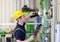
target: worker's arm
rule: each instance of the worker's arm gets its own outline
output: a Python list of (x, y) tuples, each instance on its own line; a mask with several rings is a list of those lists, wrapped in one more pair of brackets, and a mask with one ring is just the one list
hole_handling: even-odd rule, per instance
[(32, 11), (27, 17), (26, 15), (25, 23), (29, 20), (30, 16), (33, 16), (34, 15)]
[(23, 41), (19, 40), (16, 40), (16, 42), (29, 42), (33, 40), (34, 40), (34, 36), (33, 35), (28, 39)]

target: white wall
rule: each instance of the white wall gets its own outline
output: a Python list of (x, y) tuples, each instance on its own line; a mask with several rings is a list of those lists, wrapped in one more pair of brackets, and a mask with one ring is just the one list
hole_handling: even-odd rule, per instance
[(0, 0), (0, 23), (6, 23), (13, 22), (13, 18), (12, 20), (13, 16), (13, 13), (17, 10), (21, 9), (24, 5), (28, 5), (28, 7), (34, 8), (34, 0)]
[(16, 5), (17, 7), (16, 2), (16, 0), (0, 0), (0, 23), (6, 23), (10, 22), (10, 20), (13, 16), (13, 12), (16, 11)]
[(59, 23), (60, 21), (60, 0), (57, 0), (57, 17)]

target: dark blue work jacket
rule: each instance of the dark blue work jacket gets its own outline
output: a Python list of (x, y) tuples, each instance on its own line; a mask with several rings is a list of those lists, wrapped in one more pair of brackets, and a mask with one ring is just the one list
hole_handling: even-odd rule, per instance
[(17, 24), (14, 31), (14, 38), (15, 36), (16, 40), (19, 40), (24, 41), (26, 36), (25, 24), (24, 22), (23, 26), (18, 24), (17, 22)]

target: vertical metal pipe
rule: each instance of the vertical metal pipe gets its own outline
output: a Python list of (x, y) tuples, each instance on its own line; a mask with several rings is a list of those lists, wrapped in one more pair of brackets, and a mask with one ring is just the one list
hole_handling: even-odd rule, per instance
[(21, 4), (20, 0), (19, 1), (19, 10), (21, 10), (22, 6), (21, 8)]
[(2, 24), (2, 0), (1, 1), (1, 20), (0, 20)]
[(53, 10), (53, 22), (52, 20), (53, 25), (51, 26), (54, 26), (50, 29), (54, 31), (51, 31), (51, 42), (55, 42), (55, 27), (57, 23), (57, 2), (56, 1), (58, 0), (52, 0), (53, 8), (52, 6)]
[(16, 11), (17, 9), (17, 0), (16, 1)]
[(10, 21), (10, 0), (9, 1), (9, 23)]
[(5, 1), (5, 24), (6, 22), (6, 0)]
[(21, 0), (22, 4), (21, 6), (23, 7), (25, 2), (25, 0)]
[(25, 1), (25, 0), (24, 1), (24, 6), (26, 2)]
[(1, 1), (1, 24), (2, 22), (2, 0)]
[(6, 22), (6, 0), (5, 1), (5, 24)]
[(33, 9), (34, 9), (35, 4), (35, 0), (29, 0), (29, 7)]

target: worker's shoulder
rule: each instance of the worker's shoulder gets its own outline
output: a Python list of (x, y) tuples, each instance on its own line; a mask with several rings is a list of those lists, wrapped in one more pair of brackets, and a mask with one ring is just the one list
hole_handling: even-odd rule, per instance
[(25, 33), (25, 31), (20, 28), (15, 28), (14, 32), (18, 32)]

